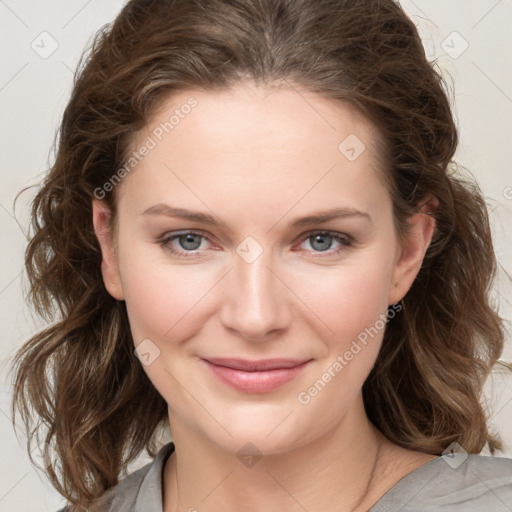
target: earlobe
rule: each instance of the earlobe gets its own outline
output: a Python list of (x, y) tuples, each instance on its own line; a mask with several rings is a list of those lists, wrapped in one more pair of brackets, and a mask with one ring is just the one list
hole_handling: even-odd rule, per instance
[(101, 270), (105, 287), (110, 294), (117, 300), (124, 300), (124, 293), (122, 287), (120, 276), (118, 263), (114, 246), (113, 234), (110, 228), (109, 224), (111, 212), (107, 205), (102, 201), (97, 199), (92, 199), (92, 213), (94, 230), (101, 248), (102, 256)]
[(419, 272), (428, 248), (430, 244), (435, 231), (435, 219), (432, 214), (440, 204), (435, 196), (429, 195), (422, 205), (419, 212), (413, 215), (407, 222), (413, 227), (410, 233), (403, 242), (393, 269), (393, 273), (388, 300), (389, 305), (400, 301), (406, 294), (412, 285)]

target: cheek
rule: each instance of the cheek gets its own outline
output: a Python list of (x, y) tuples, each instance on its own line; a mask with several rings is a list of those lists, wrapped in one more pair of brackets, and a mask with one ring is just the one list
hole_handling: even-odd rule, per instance
[(208, 293), (218, 279), (216, 271), (211, 268), (189, 265), (178, 265), (169, 263), (164, 256), (155, 258), (154, 253), (133, 251), (122, 258), (121, 271), (123, 288), (132, 332), (136, 344), (146, 338), (164, 341), (166, 339), (186, 339), (196, 330), (200, 328), (202, 315), (208, 302)]
[(362, 332), (379, 322), (377, 327), (381, 327), (380, 316), (387, 311), (389, 286), (391, 273), (391, 263), (385, 252), (375, 249), (358, 258), (334, 268), (314, 270), (295, 279), (296, 285), (293, 290), (315, 314), (318, 327), (320, 320), (327, 328), (321, 330), (338, 343), (348, 344)]

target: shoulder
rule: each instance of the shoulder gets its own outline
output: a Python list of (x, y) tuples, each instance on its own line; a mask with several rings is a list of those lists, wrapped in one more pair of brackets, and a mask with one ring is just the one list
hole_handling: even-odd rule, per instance
[(401, 512), (432, 512), (436, 511), (465, 512), (481, 511), (492, 512), (510, 512), (512, 501), (512, 459), (508, 458), (470, 454), (452, 454), (452, 456), (445, 455), (430, 461), (404, 477), (392, 488), (371, 508), (369, 512), (390, 512), (400, 506)]
[[(170, 442), (162, 447), (153, 461), (138, 469), (125, 477), (115, 486), (105, 492), (98, 501), (97, 512), (118, 512), (139, 511), (137, 503), (144, 500), (145, 508), (139, 510), (150, 510), (149, 502), (155, 505), (154, 510), (161, 510), (161, 481), (163, 468), (166, 460), (174, 450), (174, 443)], [(56, 512), (69, 512), (69, 507), (64, 507)]]
[(512, 503), (512, 459), (510, 458), (470, 454), (466, 457), (459, 455), (459, 460), (452, 458), (449, 461), (445, 456), (440, 458), (446, 463), (441, 465), (443, 468), (442, 475), (446, 481), (456, 485), (463, 489), (466, 496), (476, 498), (491, 495), (499, 496), (500, 492), (503, 490), (508, 498), (507, 503)]

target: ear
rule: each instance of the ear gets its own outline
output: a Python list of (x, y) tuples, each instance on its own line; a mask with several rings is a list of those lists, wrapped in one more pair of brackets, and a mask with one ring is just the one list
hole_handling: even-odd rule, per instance
[(431, 215), (439, 205), (437, 198), (429, 194), (420, 209), (418, 213), (414, 214), (407, 222), (411, 225), (411, 231), (406, 237), (401, 246), (394, 264), (392, 279), (388, 300), (389, 305), (393, 304), (401, 300), (406, 294), (412, 285), (421, 267), (426, 252), (430, 244), (435, 228), (435, 220)]
[(109, 223), (111, 216), (111, 211), (104, 202), (97, 199), (92, 199), (92, 213), (94, 230), (99, 242), (102, 254), (101, 270), (105, 287), (110, 294), (117, 300), (124, 300), (124, 292), (121, 283), (120, 275), (113, 235)]

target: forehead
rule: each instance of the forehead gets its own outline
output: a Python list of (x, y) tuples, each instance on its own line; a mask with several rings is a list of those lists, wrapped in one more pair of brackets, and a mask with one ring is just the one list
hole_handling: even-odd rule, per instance
[(352, 107), (294, 87), (274, 89), (241, 84), (229, 90), (191, 90), (169, 95), (148, 120), (146, 127), (137, 134), (131, 149), (136, 151), (146, 144), (151, 144), (151, 150), (137, 163), (126, 182), (132, 182), (132, 200), (143, 206), (185, 194), (197, 206), (204, 206), (199, 198), (206, 197), (212, 202), (212, 194), (219, 198), (213, 200), (218, 208), (225, 205), (227, 197), (233, 206), (246, 207), (248, 202), (258, 200), (260, 209), (270, 204), (284, 208), (300, 201), (302, 206), (318, 206), (318, 201), (346, 201), (343, 206), (367, 208), (384, 192), (380, 184), (379, 138), (375, 128)]
[[(228, 89), (180, 91), (164, 98), (150, 116), (146, 128), (136, 135), (137, 142), (150, 133), (160, 141), (171, 133), (175, 137), (195, 137), (209, 145), (222, 145), (223, 149), (241, 150), (240, 141), (245, 151), (256, 150), (269, 152), (277, 147), (285, 148), (287, 143), (296, 144), (303, 141), (316, 142), (320, 139), (336, 149), (340, 141), (350, 134), (357, 135), (368, 144), (379, 145), (380, 141), (377, 131), (359, 111), (347, 102), (335, 101), (294, 86), (256, 86), (249, 83), (241, 83)], [(265, 139), (266, 149), (261, 146), (260, 139)], [(198, 138), (206, 134), (206, 141)], [(270, 141), (275, 143), (269, 148)]]

